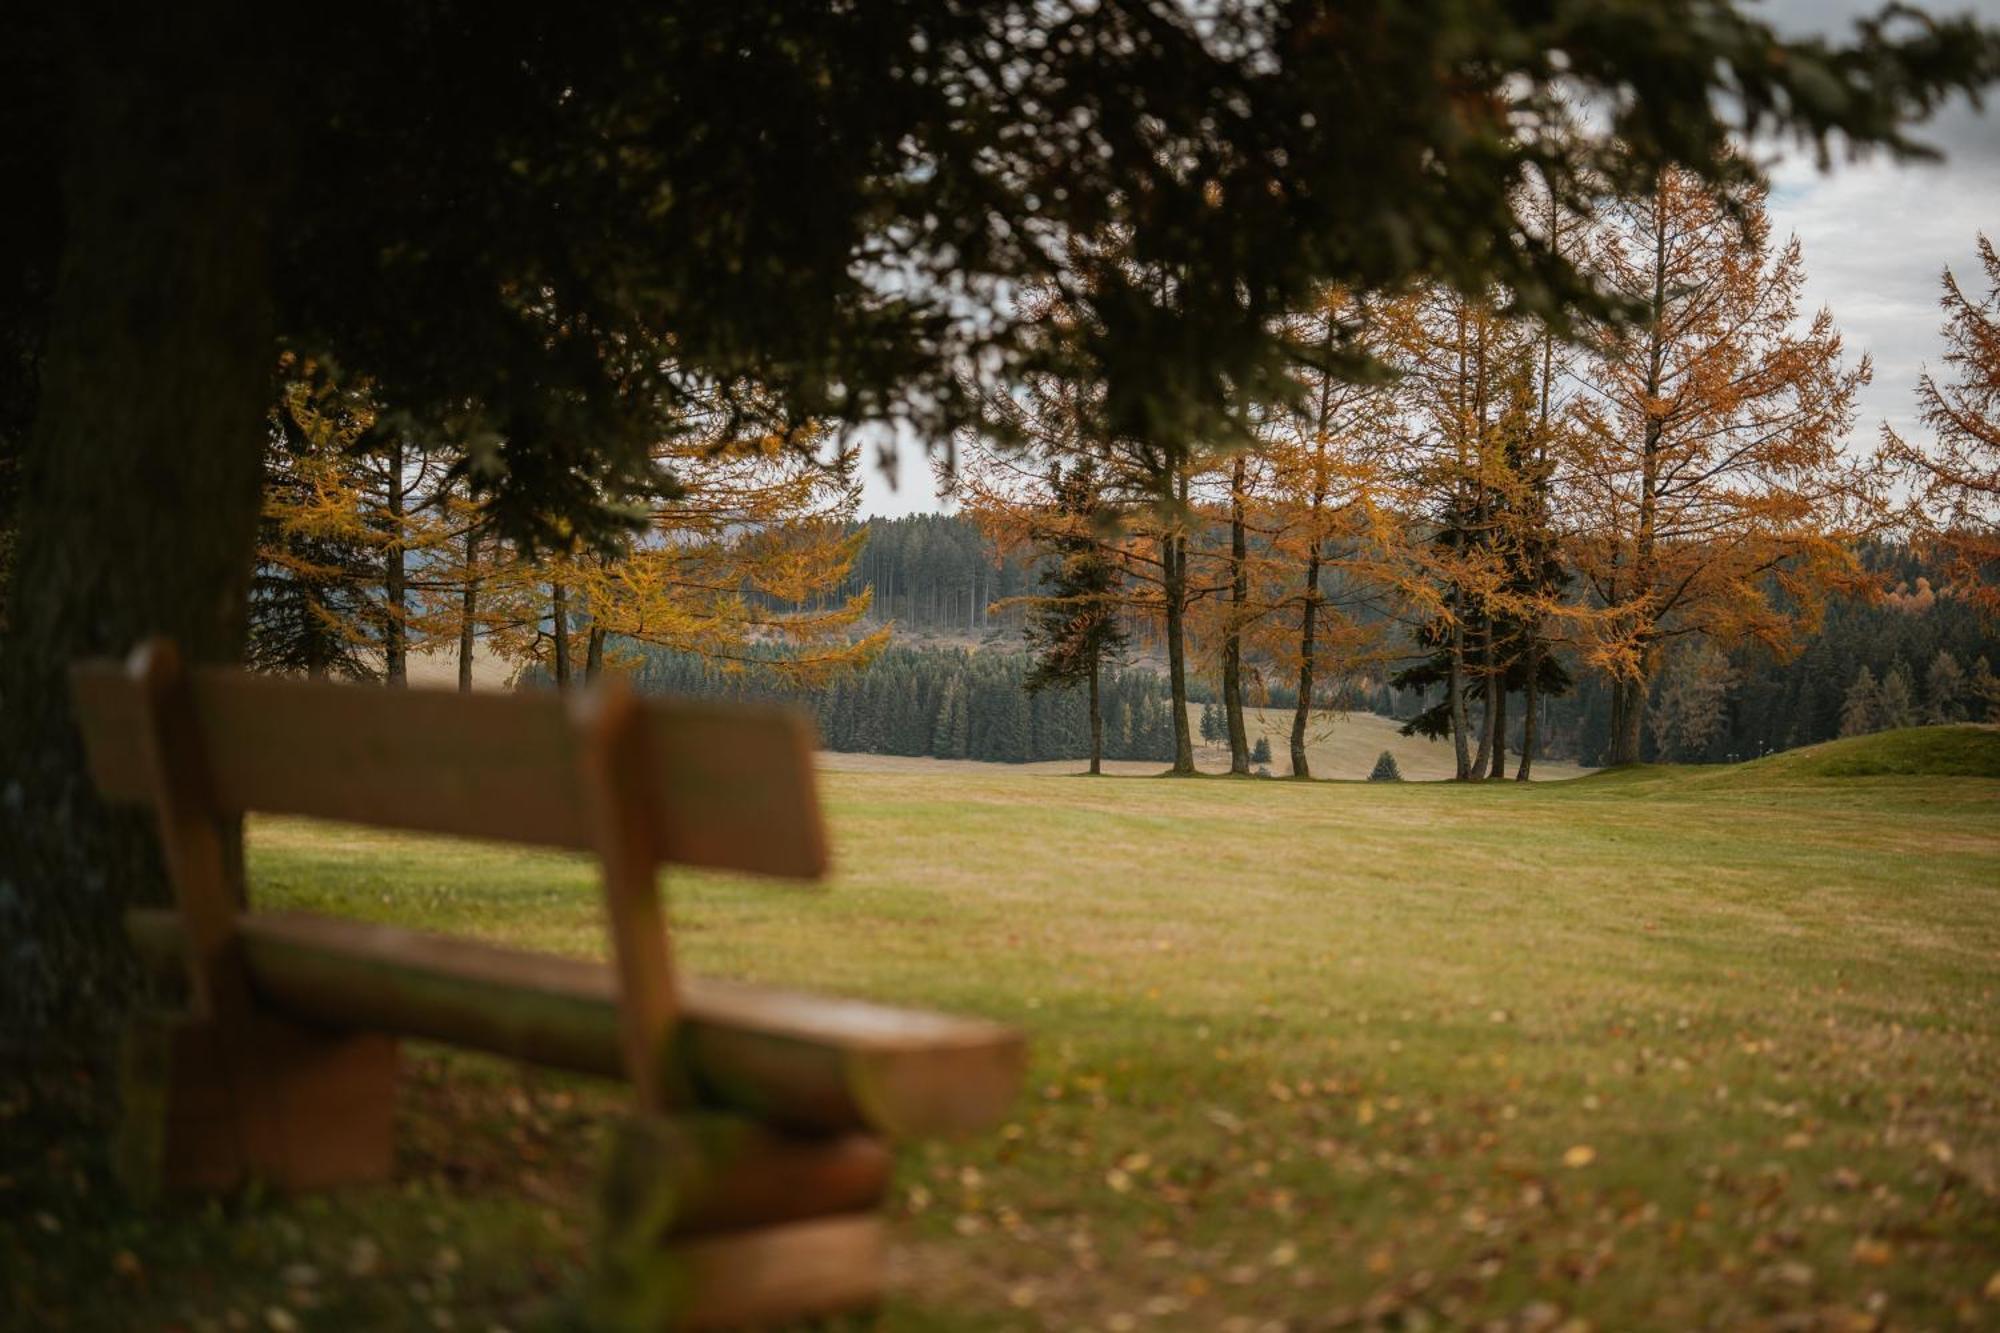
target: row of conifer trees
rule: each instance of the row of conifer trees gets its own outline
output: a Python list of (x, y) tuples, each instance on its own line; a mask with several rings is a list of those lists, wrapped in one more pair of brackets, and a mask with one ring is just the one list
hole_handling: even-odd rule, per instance
[[(1021, 653), (896, 645), (878, 654), (869, 665), (820, 688), (796, 688), (761, 672), (727, 671), (693, 653), (646, 647), (634, 676), (642, 688), (667, 694), (789, 702), (813, 713), (823, 745), (836, 751), (1008, 762), (1073, 759), (1090, 751), (1088, 704), (1082, 689), (1055, 687), (1029, 691), (1030, 658)], [(1173, 754), (1173, 726), (1165, 683), (1154, 671), (1136, 669), (1107, 672), (1101, 684), (1105, 758), (1170, 762)]]

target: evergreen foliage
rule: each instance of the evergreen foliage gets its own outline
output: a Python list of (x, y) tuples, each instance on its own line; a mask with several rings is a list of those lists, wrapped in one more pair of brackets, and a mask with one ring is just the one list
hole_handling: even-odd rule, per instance
[[(1026, 654), (927, 647), (891, 646), (864, 668), (819, 689), (792, 688), (763, 672), (724, 669), (694, 654), (620, 642), (617, 650), (638, 657), (635, 682), (646, 691), (687, 696), (790, 703), (813, 713), (823, 747), (834, 751), (1025, 763), (1086, 757), (1090, 749), (1086, 691), (1072, 685), (1051, 685), (1031, 693), (1027, 686), (1035, 664)], [(1172, 761), (1172, 723), (1163, 679), (1144, 670), (1106, 670), (1101, 682), (1106, 760)]]
[(1249, 758), (1251, 763), (1261, 765), (1268, 765), (1272, 760), (1272, 750), (1268, 737), (1259, 735), (1251, 750)]
[(1398, 762), (1392, 752), (1384, 750), (1379, 755), (1368, 777), (1369, 782), (1399, 782), (1403, 780)]
[(1843, 737), (1869, 733), (1879, 729), (1878, 706), (1879, 686), (1871, 669), (1865, 664), (1860, 667), (1848, 689), (1842, 703), (1839, 734)]

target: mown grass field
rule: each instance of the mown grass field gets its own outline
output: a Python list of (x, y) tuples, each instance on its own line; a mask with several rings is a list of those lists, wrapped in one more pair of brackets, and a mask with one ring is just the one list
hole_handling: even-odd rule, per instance
[[(894, 1199), (897, 1289), (884, 1330), (2000, 1327), (2000, 732), (1961, 727), (1847, 741), (1735, 769), (1639, 769), (1529, 787), (836, 772), (825, 781), (839, 873), (821, 890), (678, 875), (670, 884), (680, 960), (691, 968), (988, 1014), (1027, 1026), (1035, 1041), (1030, 1087), (1001, 1133), (906, 1152)], [(412, 1060), (401, 1186), (294, 1203), (255, 1197), (148, 1221), (113, 1203), (81, 1140), (8, 1180), (18, 1207), (4, 1249), (8, 1300), (30, 1327), (525, 1328), (559, 1320), (587, 1246), (587, 1183), (607, 1094), (586, 1084), (430, 1051)], [(591, 869), (570, 859), (270, 820), (252, 827), (252, 872), (263, 902), (397, 920), (588, 956), (601, 950)]]

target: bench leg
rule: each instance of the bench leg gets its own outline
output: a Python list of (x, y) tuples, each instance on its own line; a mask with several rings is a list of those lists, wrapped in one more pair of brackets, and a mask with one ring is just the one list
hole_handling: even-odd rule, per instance
[(114, 1167), (128, 1190), (143, 1200), (174, 1192), (223, 1192), (257, 1179), (283, 1190), (307, 1190), (386, 1180), (392, 1175), (397, 1042), (381, 1035), (328, 1032), (259, 1016), (228, 1025), (173, 1015), (149, 1015), (130, 1021), (121, 1055), (122, 1118), (114, 1151)]
[(733, 1115), (699, 1114), (671, 1117), (635, 1116), (615, 1126), (600, 1187), (597, 1253), (591, 1293), (592, 1324), (623, 1333), (748, 1328), (870, 1308), (880, 1302), (884, 1281), (884, 1232), (877, 1210), (887, 1191), (894, 1162), (881, 1142), (863, 1134), (807, 1139), (779, 1133)]

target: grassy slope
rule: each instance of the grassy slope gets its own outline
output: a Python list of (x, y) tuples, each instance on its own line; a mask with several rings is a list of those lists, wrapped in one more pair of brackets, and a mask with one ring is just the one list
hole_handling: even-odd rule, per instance
[[(823, 893), (683, 877), (673, 887), (681, 959), (696, 968), (957, 1008), (1022, 1022), (1036, 1037), (1031, 1091), (1001, 1135), (907, 1153), (896, 1199), (899, 1292), (888, 1329), (1334, 1327), (1400, 1312), (1417, 1326), (1576, 1315), (1600, 1328), (1798, 1327), (1881, 1312), (1897, 1328), (1994, 1319), (1986, 1289), (2000, 1256), (2000, 733), (1968, 728), (1845, 742), (1732, 770), (1641, 769), (1542, 787), (1191, 782), (986, 775), (834, 774), (827, 783), (841, 869)], [(519, 1321), (522, 1301), (562, 1287), (581, 1248), (579, 1188), (601, 1102), (559, 1080), (433, 1057), (418, 1062), (403, 1191), (221, 1215), (165, 1233), (127, 1220), (23, 1241), (27, 1257), (61, 1243), (112, 1270), (122, 1246), (144, 1267), (149, 1310), (287, 1307), (334, 1328), (456, 1311), (460, 1327)], [(265, 901), (403, 920), (582, 954), (600, 948), (589, 868), (569, 860), (272, 821), (254, 829), (253, 864)], [(383, 1261), (363, 1279), (343, 1276), (359, 1232), (382, 1237)], [(1984, 776), (1828, 776), (1935, 766)], [(317, 1286), (283, 1286), (286, 1262), (312, 1265)]]

